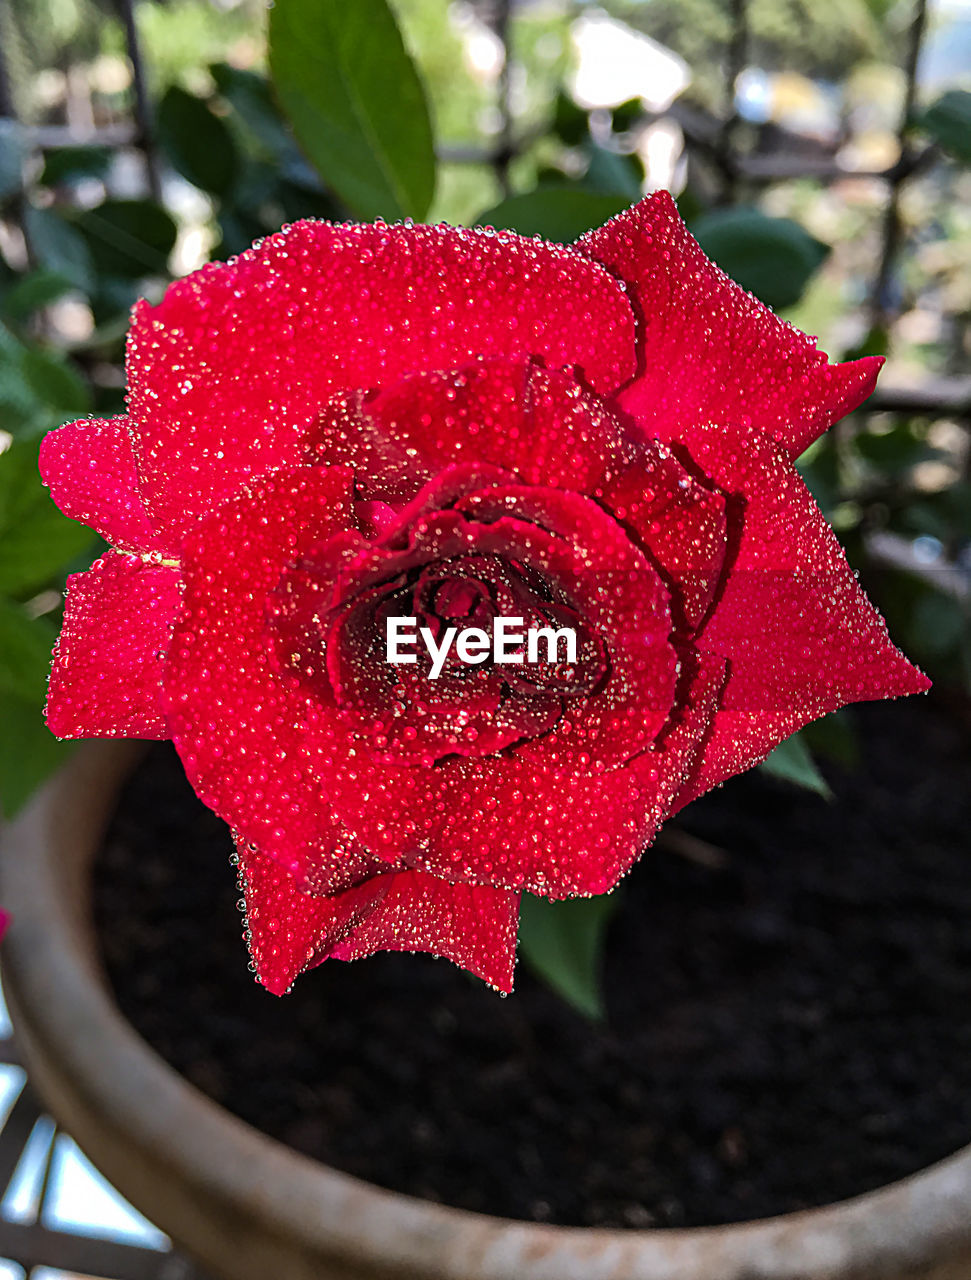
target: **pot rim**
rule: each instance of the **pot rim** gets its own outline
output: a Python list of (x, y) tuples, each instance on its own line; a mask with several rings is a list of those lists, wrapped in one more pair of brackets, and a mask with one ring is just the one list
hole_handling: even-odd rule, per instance
[[(200, 1247), (176, 1219), (195, 1202), (208, 1203), (207, 1217), (222, 1211), (283, 1241), (298, 1238), (307, 1254), (331, 1260), (352, 1275), (449, 1280), (783, 1280), (916, 1275), (965, 1276), (952, 1266), (971, 1265), (971, 1147), (885, 1188), (821, 1208), (726, 1226), (679, 1229), (618, 1230), (556, 1226), (503, 1219), (440, 1205), (380, 1188), (303, 1156), (227, 1112), (182, 1078), (134, 1030), (115, 1005), (97, 956), (85, 867), (100, 841), (121, 785), (145, 748), (127, 741), (84, 742), (66, 767), (46, 785), (0, 839), (0, 900), (13, 918), (3, 946), (3, 978), (14, 1024), (32, 1079), (57, 1117), (112, 1179), (116, 1163), (96, 1137), (96, 1124), (112, 1132), (117, 1150), (127, 1145), (173, 1180), (173, 1201), (158, 1224), (198, 1256)], [(154, 1221), (160, 1208), (121, 1188)]]

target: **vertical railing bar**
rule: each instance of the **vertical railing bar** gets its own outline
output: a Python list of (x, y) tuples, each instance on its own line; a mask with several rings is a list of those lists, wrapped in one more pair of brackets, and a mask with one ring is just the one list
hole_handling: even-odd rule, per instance
[(732, 26), (731, 37), (726, 50), (725, 67), (723, 119), (716, 142), (715, 153), (722, 180), (722, 203), (731, 204), (736, 196), (738, 172), (734, 150), (734, 138), (738, 118), (736, 108), (736, 83), (739, 75), (744, 68), (748, 48), (747, 11), (747, 0), (731, 0), (730, 15)]
[(132, 69), (134, 98), (134, 112), (137, 129), (138, 144), (144, 156), (149, 189), (154, 200), (161, 201), (161, 182), (154, 133), (154, 119), (149, 97), (134, 10), (133, 0), (119, 0), (125, 34), (128, 57)]
[(510, 195), (509, 168), (513, 153), (512, 116), (510, 102), (511, 51), (510, 44), (510, 24), (511, 0), (495, 0), (492, 23), (493, 29), (503, 48), (503, 60), (497, 83), (497, 103), (500, 114), (500, 129), (498, 143), (493, 160), (493, 168), (503, 197)]
[(872, 288), (870, 302), (870, 328), (885, 327), (892, 320), (891, 309), (887, 304), (887, 289), (899, 249), (902, 229), (899, 208), (901, 191), (909, 173), (907, 135), (916, 98), (917, 73), (927, 14), (927, 0), (916, 0), (916, 6), (909, 30), (904, 70), (905, 74), (905, 91), (897, 131), (900, 154), (898, 162), (888, 177), (889, 190), (882, 223), (882, 248), (878, 267)]

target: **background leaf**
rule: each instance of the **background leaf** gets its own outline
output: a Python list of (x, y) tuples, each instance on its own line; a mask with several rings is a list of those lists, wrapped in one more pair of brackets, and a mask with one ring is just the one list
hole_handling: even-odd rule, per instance
[(94, 543), (94, 535), (89, 529), (63, 516), (54, 505), (41, 481), (37, 468), (37, 442), (15, 442), (0, 457), (0, 593), (8, 595), (24, 595), (45, 586), (81, 552)]
[(539, 235), (556, 243), (569, 244), (590, 228), (598, 226), (629, 206), (630, 201), (626, 193), (606, 194), (564, 186), (546, 188), (508, 198), (476, 219), (478, 225), (490, 225), (500, 229), (513, 230), (525, 235)]
[(789, 782), (816, 793), (827, 799), (832, 799), (832, 792), (819, 771), (805, 742), (800, 733), (796, 733), (779, 745), (759, 767), (765, 772), (776, 778)]
[(422, 217), (431, 203), (435, 182), (435, 161), (431, 128), (424, 90), (386, 0), (278, 0), (269, 14), (269, 62), (275, 90), (303, 147), (325, 180), (362, 219)]
[(615, 894), (553, 902), (524, 893), (522, 900), (519, 939), (520, 953), (530, 968), (580, 1013), (593, 1020), (601, 1020), (605, 1015), (601, 991), (601, 975), (606, 926), (619, 901)]
[(940, 97), (918, 120), (919, 125), (934, 138), (937, 143), (955, 158), (966, 164), (971, 164), (971, 92), (960, 90), (951, 90)]
[[(90, 412), (92, 400), (90, 388), (67, 358), (52, 348), (24, 344), (4, 326), (0, 324), (0, 426), (16, 439), (38, 436), (68, 417)], [(39, 483), (39, 477), (28, 470), (22, 480), (28, 488)], [(15, 467), (19, 454), (14, 453), (12, 462), (0, 453), (0, 468)]]
[(103, 146), (68, 146), (46, 150), (44, 158), (44, 167), (39, 181), (45, 186), (57, 186), (90, 177), (103, 178), (109, 170), (112, 159), (111, 149)]
[(5, 818), (12, 818), (23, 805), (37, 786), (65, 762), (77, 744), (58, 741), (46, 727), (41, 707), (36, 700), (25, 699), (0, 687), (0, 720), (5, 730), (0, 736), (0, 807)]
[(109, 276), (118, 276), (136, 279), (151, 275), (165, 275), (167, 268), (168, 258), (175, 244), (177, 233), (176, 224), (169, 213), (150, 199), (108, 200), (95, 208), (82, 211), (77, 217), (75, 223), (85, 240), (96, 270)]
[(4, 293), (0, 306), (4, 315), (13, 321), (23, 321), (40, 309), (52, 303), (74, 288), (72, 281), (59, 272), (41, 268), (23, 276)]
[(714, 210), (695, 220), (689, 228), (706, 253), (734, 280), (771, 307), (780, 309), (792, 306), (800, 299), (810, 279), (828, 255), (828, 248), (791, 219), (770, 217), (753, 208), (735, 207)]
[(74, 286), (89, 294), (95, 286), (95, 268), (89, 248), (84, 238), (75, 227), (51, 209), (42, 209), (31, 206), (24, 210), (24, 227), (31, 249), (39, 264), (48, 270), (69, 279)]
[(221, 198), (225, 198), (239, 175), (239, 158), (233, 137), (225, 122), (214, 114), (206, 102), (174, 84), (167, 90), (159, 105), (157, 119), (158, 140), (173, 167), (192, 184)]
[(31, 619), (20, 604), (0, 597), (0, 690), (42, 703), (44, 696), (56, 632), (52, 624), (45, 618)]

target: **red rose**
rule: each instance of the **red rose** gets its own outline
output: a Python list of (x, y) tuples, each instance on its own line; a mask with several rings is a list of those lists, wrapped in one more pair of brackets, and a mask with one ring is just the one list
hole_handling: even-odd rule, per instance
[[(41, 466), (62, 511), (97, 528), (113, 546), (87, 573), (73, 576), (50, 685), (48, 721), (56, 735), (173, 738), (196, 792), (234, 828), (254, 959), (262, 983), (281, 993), (307, 965), (392, 948), (440, 953), (509, 990), (521, 889), (554, 897), (605, 892), (618, 883), (667, 816), (713, 785), (755, 763), (802, 724), (850, 701), (922, 691), (928, 683), (893, 646), (791, 462), (810, 442), (872, 391), (878, 359), (835, 365), (707, 261), (662, 193), (565, 249), (503, 232), (297, 223), (226, 265), (212, 265), (173, 285), (159, 305), (136, 307), (129, 345), (129, 417), (73, 423), (45, 438)], [(572, 632), (576, 661), (444, 658), (436, 678), (420, 645), (411, 664), (387, 662), (389, 618), (413, 617), (435, 641), (461, 627), (495, 639), (497, 617)]]

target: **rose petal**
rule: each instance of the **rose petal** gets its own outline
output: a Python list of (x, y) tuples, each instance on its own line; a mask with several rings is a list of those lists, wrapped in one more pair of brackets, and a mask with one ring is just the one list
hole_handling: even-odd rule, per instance
[[(684, 778), (688, 775), (715, 709), (717, 696), (724, 682), (724, 661), (704, 655), (683, 661), (678, 715), (652, 746), (620, 768), (602, 773), (575, 774), (547, 768), (515, 751), (504, 757), (462, 761), (453, 768), (435, 770), (427, 810), (447, 815), (416, 858), (417, 865), (447, 878), (528, 891), (552, 898), (608, 892), (632, 866), (667, 817)], [(382, 814), (370, 812), (370, 820), (379, 821)]]
[(226, 264), (212, 264), (173, 284), (156, 308), (141, 302), (135, 309), (129, 343), (130, 417), (145, 501), (162, 528), (183, 532), (219, 498), (234, 493), (247, 478), (302, 459), (307, 432), (327, 399), (339, 390), (386, 385), (414, 372), (457, 367), (479, 357), (540, 357), (555, 368), (578, 365), (591, 385), (608, 393), (633, 373), (633, 319), (623, 291), (609, 273), (570, 250), (507, 233), (434, 227), (335, 225), (300, 221)]
[(332, 947), (377, 908), (386, 895), (393, 879), (391, 875), (374, 876), (359, 885), (329, 897), (314, 896), (300, 890), (294, 880), (277, 861), (259, 853), (255, 847), (238, 840), (237, 847), (240, 884), (244, 897), (246, 916), (246, 938), (258, 981), (276, 996), (286, 993), (301, 972), (324, 959)]
[(390, 875), (390, 888), (378, 907), (330, 950), (330, 957), (343, 960), (359, 959), (380, 950), (426, 952), (448, 959), (504, 992), (512, 991), (520, 897), (519, 893), (487, 885), (452, 884), (415, 869)]
[(639, 323), (639, 370), (618, 400), (648, 435), (690, 443), (699, 424), (718, 420), (728, 429), (753, 424), (772, 437), (794, 458), (817, 437), (871, 394), (882, 360), (871, 357), (832, 366), (810, 338), (783, 321), (727, 277), (706, 256), (685, 227), (669, 193), (659, 191), (578, 241), (576, 249), (610, 268), (626, 284)]
[(699, 649), (728, 659), (730, 674), (698, 772), (679, 799), (679, 805), (764, 758), (773, 747), (807, 722), (850, 702), (917, 693), (931, 683), (891, 644), (886, 625), (862, 592), (837, 540), (790, 461), (773, 442), (752, 429), (738, 445), (714, 425), (697, 432), (692, 444), (696, 461), (732, 498), (734, 520), (741, 522), (740, 540), (731, 571), (710, 619), (697, 640)]
[(514, 473), (523, 482), (596, 494), (630, 451), (620, 424), (599, 398), (584, 390), (569, 374), (518, 361), (491, 360), (458, 371), (418, 374), (370, 395), (358, 393), (337, 397), (325, 410), (319, 424), (319, 457), (324, 461), (352, 466), (361, 494), (398, 503), (411, 499), (419, 488), (453, 465), (494, 465)]
[(605, 487), (603, 502), (656, 561), (670, 590), (671, 608), (676, 629), (683, 634), (691, 634), (701, 623), (709, 609), (720, 580), (727, 547), (727, 527), (724, 497), (697, 481), (665, 446), (654, 440), (641, 449), (632, 464)]
[(109, 419), (88, 419), (76, 421), (48, 433), (40, 444), (39, 467), (44, 483), (50, 487), (53, 501), (65, 515), (94, 529), (118, 549), (142, 552), (154, 551), (178, 555), (176, 550), (160, 536), (141, 499), (135, 462), (126, 417)]
[(254, 847), (239, 843), (238, 850), (240, 881), (246, 912), (246, 939), (259, 982), (276, 995), (285, 994), (300, 973), (328, 959), (356, 960), (383, 950), (425, 952), (449, 959), (503, 991), (512, 990), (520, 894), (488, 886), (454, 885), (421, 871), (412, 870), (375, 875), (358, 886), (327, 898), (303, 892), (277, 862), (260, 854)]
[(180, 599), (180, 574), (172, 567), (147, 564), (131, 555), (109, 551), (86, 572), (69, 576), (62, 631), (55, 648), (46, 708), (47, 722), (52, 732), (60, 738), (97, 737), (167, 738), (169, 734), (162, 707), (162, 669)]
[(172, 735), (191, 783), (202, 799), (262, 852), (318, 889), (346, 883), (373, 865), (353, 843), (333, 810), (331, 797), (321, 793), (322, 756), (335, 748), (333, 739), (316, 732), (317, 704), (280, 673), (267, 627), (267, 596), (289, 562), (345, 527), (351, 516), (348, 473), (341, 469), (303, 468), (256, 480), (245, 493), (214, 511), (185, 542), (182, 552), (186, 591), (165, 673), (165, 697)]

